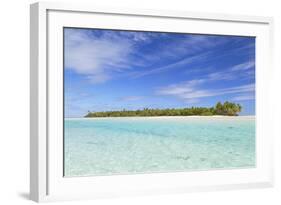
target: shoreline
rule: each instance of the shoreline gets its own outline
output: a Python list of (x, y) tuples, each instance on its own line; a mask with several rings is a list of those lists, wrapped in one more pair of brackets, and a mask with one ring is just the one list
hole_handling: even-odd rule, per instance
[(96, 119), (94, 120), (101, 119), (238, 119), (254, 119), (257, 117), (254, 115), (236, 116), (225, 116), (219, 115), (207, 116), (203, 116), (193, 115), (191, 116), (135, 116), (129, 117), (131, 116), (125, 117), (69, 117), (71, 118), (66, 117), (63, 119), (70, 120), (74, 119), (73, 120), (77, 119), (84, 120), (91, 120)]

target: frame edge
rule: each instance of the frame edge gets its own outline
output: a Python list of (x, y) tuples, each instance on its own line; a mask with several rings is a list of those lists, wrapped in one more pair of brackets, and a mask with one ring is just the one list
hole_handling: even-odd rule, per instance
[(39, 23), (38, 19), (39, 15), (39, 4), (35, 3), (30, 5), (30, 195), (30, 199), (34, 201), (39, 201), (39, 186), (38, 159), (39, 155), (38, 150), (38, 68), (38, 29)]
[(210, 12), (191, 11), (185, 10), (164, 10), (150, 9), (144, 8), (138, 9), (131, 7), (117, 7), (101, 6), (97, 4), (90, 3), (83, 2), (85, 3), (69, 2), (63, 1), (59, 2), (43, 1), (39, 1), (39, 5), (43, 6), (49, 10), (58, 10), (68, 12), (80, 12), (99, 13), (103, 13), (121, 15), (129, 15), (162, 17), (171, 18), (199, 19), (204, 20), (222, 21), (247, 22), (253, 23), (270, 24), (272, 21), (272, 17), (264, 16), (260, 16), (240, 14), (234, 14)]
[[(46, 50), (47, 32), (46, 34), (47, 21), (46, 17), (48, 9), (53, 10), (59, 10), (70, 11), (76, 7), (76, 11), (87, 12), (108, 13), (112, 13), (128, 15), (138, 15), (149, 16), (172, 17), (170, 18), (176, 17), (176, 13), (179, 13), (182, 18), (210, 19), (212, 20), (219, 19), (217, 20), (236, 21), (245, 21), (244, 19), (249, 18), (248, 22), (269, 24), (270, 30), (271, 41), (273, 41), (274, 18), (270, 17), (266, 17), (222, 14), (193, 12), (177, 11), (168, 11), (136, 9), (119, 9), (96, 7), (91, 3), (87, 9), (87, 4), (82, 4), (82, 7), (77, 4), (70, 4), (69, 6), (65, 3), (58, 3), (46, 2), (42, 2), (38, 2), (30, 5), (30, 199), (37, 202), (49, 200), (48, 199), (47, 164), (47, 152), (46, 148), (47, 134), (46, 124), (47, 112), (47, 103), (46, 105), (47, 96), (46, 87), (42, 86), (42, 84), (46, 84), (46, 76), (47, 71), (46, 66)], [(260, 184), (259, 188), (272, 187), (274, 186), (274, 171), (272, 174), (270, 181)], [(274, 67), (272, 57), (270, 61), (273, 70)], [(216, 15), (220, 16), (215, 18)]]
[(46, 18), (46, 7), (38, 2), (30, 5), (30, 194), (29, 198), (36, 202), (43, 201), (48, 194), (47, 171), (47, 151), (46, 147), (47, 137), (47, 118), (47, 101), (46, 78), (47, 74), (46, 65), (46, 39), (47, 41), (46, 27), (47, 23)]

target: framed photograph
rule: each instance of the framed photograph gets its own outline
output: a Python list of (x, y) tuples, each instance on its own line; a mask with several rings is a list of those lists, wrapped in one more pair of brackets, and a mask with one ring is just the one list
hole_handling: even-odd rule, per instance
[(31, 163), (30, 180), (30, 198), (35, 201), (64, 200), (181, 192), (260, 187), (270, 187), (273, 183), (272, 139), (270, 90), (272, 75), (272, 19), (268, 17), (260, 17), (199, 13), (176, 11), (166, 11), (100, 8), (90, 5), (51, 3), (37, 3), (31, 5), (31, 124), (30, 157)]

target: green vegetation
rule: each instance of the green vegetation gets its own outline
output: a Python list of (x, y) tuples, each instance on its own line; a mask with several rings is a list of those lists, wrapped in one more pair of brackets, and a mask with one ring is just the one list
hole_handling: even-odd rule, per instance
[(190, 116), (194, 115), (201, 116), (224, 115), (229, 116), (237, 116), (239, 112), (241, 112), (242, 108), (240, 104), (236, 104), (227, 101), (222, 104), (223, 103), (219, 102), (213, 107), (208, 108), (204, 107), (179, 108), (175, 109), (152, 109), (146, 108), (142, 110), (128, 110), (116, 111), (94, 112), (88, 112), (88, 114), (84, 117), (124, 117), (145, 116)]

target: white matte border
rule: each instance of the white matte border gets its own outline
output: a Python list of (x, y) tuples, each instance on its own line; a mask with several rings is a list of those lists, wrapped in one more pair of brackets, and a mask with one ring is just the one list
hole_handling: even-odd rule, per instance
[[(48, 116), (44, 111), (47, 105), (41, 104), (42, 108), (37, 110), (42, 119), (39, 123), (48, 130), (47, 135), (39, 134), (42, 143), (39, 147), (36, 143), (32, 144), (33, 150), (36, 145), (41, 162), (31, 164), (31, 169), (38, 168), (37, 184), (41, 188), (36, 192), (36, 186), (31, 187), (33, 193), (32, 199), (38, 201), (59, 200), (106, 197), (144, 194), (215, 190), (220, 189), (243, 188), (271, 186), (272, 182), (272, 170), (271, 139), (272, 133), (270, 123), (270, 114), (266, 109), (269, 104), (269, 84), (271, 77), (270, 56), (270, 28), (271, 20), (267, 18), (255, 17), (227, 16), (217, 15), (175, 12), (145, 11), (115, 10), (111, 9), (99, 10), (95, 8), (60, 4), (36, 4), (38, 10), (42, 12), (37, 15), (43, 19), (38, 25), (38, 38), (39, 55), (43, 59), (38, 59), (42, 73), (38, 83), (39, 89), (35, 92), (46, 91), (36, 98), (40, 101), (47, 97), (48, 101)], [(186, 172), (127, 175), (63, 178), (62, 173), (63, 161), (62, 142), (62, 129), (63, 125), (62, 106), (63, 53), (62, 43), (63, 37), (63, 27), (76, 27), (156, 31), (233, 35), (256, 36), (256, 117), (256, 156), (256, 168), (248, 169), (220, 170)], [(48, 47), (48, 62), (43, 57)], [(44, 25), (46, 26), (48, 33), (43, 35)], [(89, 12), (67, 12), (67, 10), (72, 11), (77, 10)], [(119, 15), (119, 13), (133, 14), (131, 15)], [(44, 40), (49, 44), (44, 48)], [(41, 79), (45, 76), (46, 83)], [(32, 77), (38, 79), (36, 75)]]

